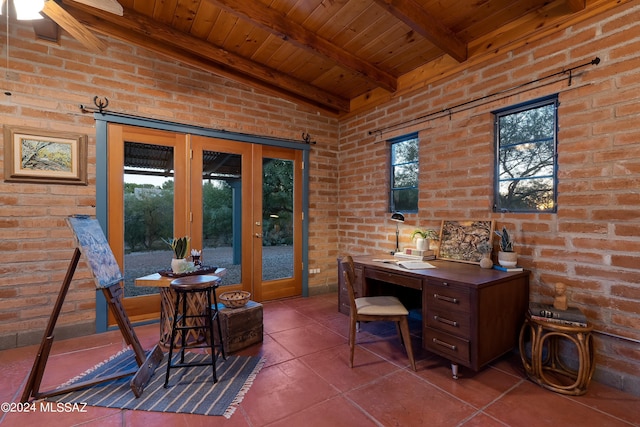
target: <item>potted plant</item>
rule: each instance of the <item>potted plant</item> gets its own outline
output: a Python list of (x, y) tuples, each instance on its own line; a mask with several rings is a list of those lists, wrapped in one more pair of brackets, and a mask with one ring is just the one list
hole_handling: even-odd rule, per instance
[(492, 247), (490, 243), (485, 241), (479, 244), (477, 248), (478, 252), (483, 255), (479, 263), (480, 267), (488, 269), (488, 268), (492, 268), (493, 264), (491, 257)]
[(438, 240), (438, 234), (435, 230), (431, 229), (417, 229), (412, 232), (411, 239), (416, 239), (416, 248), (419, 250), (426, 250), (430, 249), (430, 244), (428, 243), (432, 240)]
[(174, 273), (183, 273), (189, 270), (189, 264), (186, 259), (186, 256), (188, 252), (190, 238), (187, 236), (176, 238), (164, 239), (162, 240), (170, 246), (174, 254), (174, 257), (171, 262), (171, 268)]
[(500, 238), (499, 244), (500, 248), (498, 255), (498, 261), (501, 266), (506, 267), (515, 267), (517, 264), (517, 253), (513, 251), (514, 244), (506, 228), (504, 225), (501, 232), (496, 230), (495, 232)]

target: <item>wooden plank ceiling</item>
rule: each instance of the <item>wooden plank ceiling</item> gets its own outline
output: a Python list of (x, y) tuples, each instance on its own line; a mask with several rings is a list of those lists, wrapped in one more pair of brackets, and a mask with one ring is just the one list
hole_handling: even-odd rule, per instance
[(371, 108), (393, 97), (475, 64), (509, 48), (518, 46), (563, 27), (591, 17), (618, 4), (618, 0), (119, 0), (125, 12), (120, 16), (68, 0), (60, 0), (61, 5), (74, 17), (93, 31), (135, 44), (211, 73), (254, 86), (286, 99), (304, 103), (337, 115)]

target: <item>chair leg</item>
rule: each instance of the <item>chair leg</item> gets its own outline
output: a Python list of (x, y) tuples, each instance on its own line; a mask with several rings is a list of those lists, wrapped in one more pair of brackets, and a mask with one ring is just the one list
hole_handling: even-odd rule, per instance
[(214, 313), (215, 317), (215, 321), (217, 325), (218, 335), (220, 338), (219, 347), (220, 345), (220, 352), (222, 356), (223, 360), (227, 360), (226, 355), (224, 348), (224, 342), (223, 338), (222, 331), (220, 316), (215, 288), (214, 287), (213, 291), (213, 303), (215, 307), (215, 311)]
[(401, 333), (400, 337), (404, 344), (411, 366), (414, 371), (416, 371), (416, 367), (413, 353), (410, 334), (409, 329), (408, 321), (406, 317), (403, 317), (399, 322), (400, 329)]
[(207, 305), (205, 309), (206, 316), (207, 328), (209, 335), (211, 356), (212, 362), (212, 369), (214, 385), (218, 380), (217, 376), (216, 367), (217, 355), (215, 349), (215, 345), (213, 323), (213, 313), (211, 303), (211, 290), (206, 291)]
[(353, 368), (354, 360), (354, 353), (356, 337), (356, 323), (355, 316), (350, 316), (350, 327), (349, 336), (350, 358), (350, 367)]

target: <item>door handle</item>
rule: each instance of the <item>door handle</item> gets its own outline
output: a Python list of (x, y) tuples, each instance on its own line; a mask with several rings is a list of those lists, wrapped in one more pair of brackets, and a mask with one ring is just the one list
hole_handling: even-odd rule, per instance
[(255, 233), (255, 237), (258, 238), (262, 238), (262, 233)]

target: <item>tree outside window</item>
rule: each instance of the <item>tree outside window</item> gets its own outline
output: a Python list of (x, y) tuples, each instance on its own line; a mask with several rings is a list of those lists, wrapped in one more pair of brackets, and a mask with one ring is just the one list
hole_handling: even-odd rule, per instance
[(557, 136), (557, 95), (518, 106), (495, 112), (496, 165), (495, 170), (495, 210), (506, 212), (556, 212), (557, 188), (557, 162), (556, 158)]
[(418, 183), (419, 161), (419, 141), (416, 134), (391, 141), (391, 175), (390, 180), (391, 184), (390, 205), (390, 211), (413, 212), (418, 212)]

